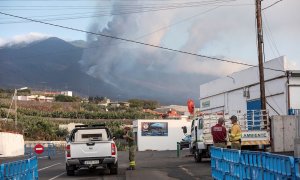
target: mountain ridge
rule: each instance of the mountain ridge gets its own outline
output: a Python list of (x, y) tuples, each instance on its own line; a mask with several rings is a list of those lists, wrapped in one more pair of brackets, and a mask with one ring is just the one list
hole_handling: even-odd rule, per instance
[[(47, 89), (70, 90), (82, 96), (105, 96), (113, 99), (124, 100), (132, 98), (149, 99), (156, 100), (164, 104), (185, 104), (188, 98), (197, 99), (198, 92), (196, 88), (199, 84), (194, 84), (189, 88), (185, 87), (185, 91), (173, 84), (172, 87), (161, 86), (162, 83), (172, 81), (174, 75), (163, 73), (157, 74), (150, 72), (141, 72), (145, 77), (156, 76), (161, 76), (159, 82), (156, 82), (152, 79), (140, 81), (132, 81), (135, 72), (121, 76), (118, 74), (109, 74), (112, 76), (117, 77), (116, 82), (108, 83), (108, 81), (100, 77), (96, 78), (87, 74), (79, 62), (81, 60), (83, 53), (86, 48), (79, 47), (56, 37), (50, 38), (30, 43), (23, 47), (19, 48), (6, 47), (0, 49), (0, 87), (11, 88), (17, 88), (25, 86), (37, 89)], [(186, 76), (182, 75), (182, 80), (187, 79), (196, 83), (198, 76)], [(136, 71), (141, 71), (137, 69)]]

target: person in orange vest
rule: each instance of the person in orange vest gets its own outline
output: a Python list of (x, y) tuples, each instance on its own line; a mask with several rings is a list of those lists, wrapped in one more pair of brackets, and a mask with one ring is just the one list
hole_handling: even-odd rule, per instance
[(232, 121), (232, 126), (230, 131), (229, 134), (229, 139), (231, 143), (231, 149), (236, 149), (240, 150), (241, 148), (241, 140), (242, 132), (240, 126), (237, 122), (237, 116), (234, 115), (230, 117), (231, 123)]

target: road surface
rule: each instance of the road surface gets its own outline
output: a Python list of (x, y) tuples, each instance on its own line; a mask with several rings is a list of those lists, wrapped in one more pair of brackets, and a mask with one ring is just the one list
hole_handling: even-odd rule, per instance
[(138, 180), (146, 180), (175, 179), (211, 179), (210, 167), (210, 163), (209, 159), (205, 160), (201, 163), (195, 163), (192, 157), (186, 156), (189, 152), (186, 150), (182, 152), (180, 159), (176, 157), (176, 151), (155, 151), (137, 152), (136, 159), (137, 169), (134, 171), (127, 171), (126, 169), (128, 165), (128, 152), (119, 152), (119, 175), (110, 175), (108, 170), (100, 169), (90, 171), (86, 169), (82, 169), (76, 172), (76, 176), (67, 176), (65, 170), (64, 154), (62, 152), (57, 154), (57, 156), (51, 160), (47, 159), (47, 157), (39, 157), (39, 179), (44, 180), (61, 180), (65, 179), (86, 180), (94, 180), (98, 179), (109, 180), (123, 180), (127, 179)]

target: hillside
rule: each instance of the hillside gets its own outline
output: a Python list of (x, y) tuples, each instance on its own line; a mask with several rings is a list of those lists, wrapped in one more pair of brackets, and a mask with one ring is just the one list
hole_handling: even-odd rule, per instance
[[(95, 62), (87, 62), (90, 68), (86, 70), (79, 62), (83, 56), (85, 41), (79, 41), (67, 42), (57, 38), (53, 37), (45, 40), (36, 41), (29, 44), (21, 44), (10, 47), (4, 47), (0, 48), (0, 88), (17, 88), (25, 86), (41, 90), (72, 90), (75, 94), (83, 96), (105, 96), (117, 100), (125, 100), (133, 98), (157, 100), (163, 104), (185, 104), (188, 98), (198, 99), (199, 93), (199, 84), (214, 78), (206, 75), (204, 76), (191, 74), (171, 73), (167, 73), (159, 69), (154, 69), (150, 71), (145, 71), (145, 68), (135, 68), (129, 71), (123, 71), (119, 64), (116, 64), (105, 71), (106, 76), (101, 76), (101, 68), (93, 72), (99, 75), (92, 76), (87, 73), (95, 65), (99, 68), (99, 62), (103, 61), (101, 52), (95, 56)], [(93, 52), (87, 55), (92, 56)], [(112, 82), (107, 77), (111, 77)], [(128, 66), (132, 65), (129, 62)]]
[(78, 62), (82, 55), (83, 50), (79, 47), (76, 47), (58, 38), (51, 38), (41, 41), (32, 43), (26, 46), (16, 47), (9, 47), (0, 49), (0, 87), (12, 88), (26, 86), (41, 89), (59, 89), (57, 90), (70, 89), (82, 95), (89, 95), (106, 94), (108, 97), (118, 93), (114, 88), (106, 84), (100, 80), (92, 77), (83, 72)]

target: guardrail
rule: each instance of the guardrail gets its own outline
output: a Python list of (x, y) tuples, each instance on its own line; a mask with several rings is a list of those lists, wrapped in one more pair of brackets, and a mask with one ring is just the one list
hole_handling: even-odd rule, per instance
[(29, 143), (24, 145), (24, 149), (25, 155), (34, 156), (39, 156), (35, 151), (35, 149), (34, 149), (37, 144), (41, 144), (44, 148), (44, 152), (41, 154), (39, 155), (44, 156), (48, 156), (48, 159), (52, 159), (51, 158), (56, 156), (56, 146), (52, 143)]
[(7, 179), (11, 180), (13, 179), (20, 180), (18, 179), (27, 180), (33, 180), (38, 179), (38, 164), (37, 157), (35, 156), (28, 159), (17, 161), (6, 163), (1, 164), (0, 167), (0, 179), (2, 180)]
[(293, 180), (300, 179), (300, 159), (294, 159), (293, 157), (289, 156), (280, 155), (264, 152), (248, 151), (244, 151), (211, 147), (210, 151), (211, 155), (211, 163), (212, 177), (217, 180), (240, 180), (244, 179), (267, 180), (280, 179)]

